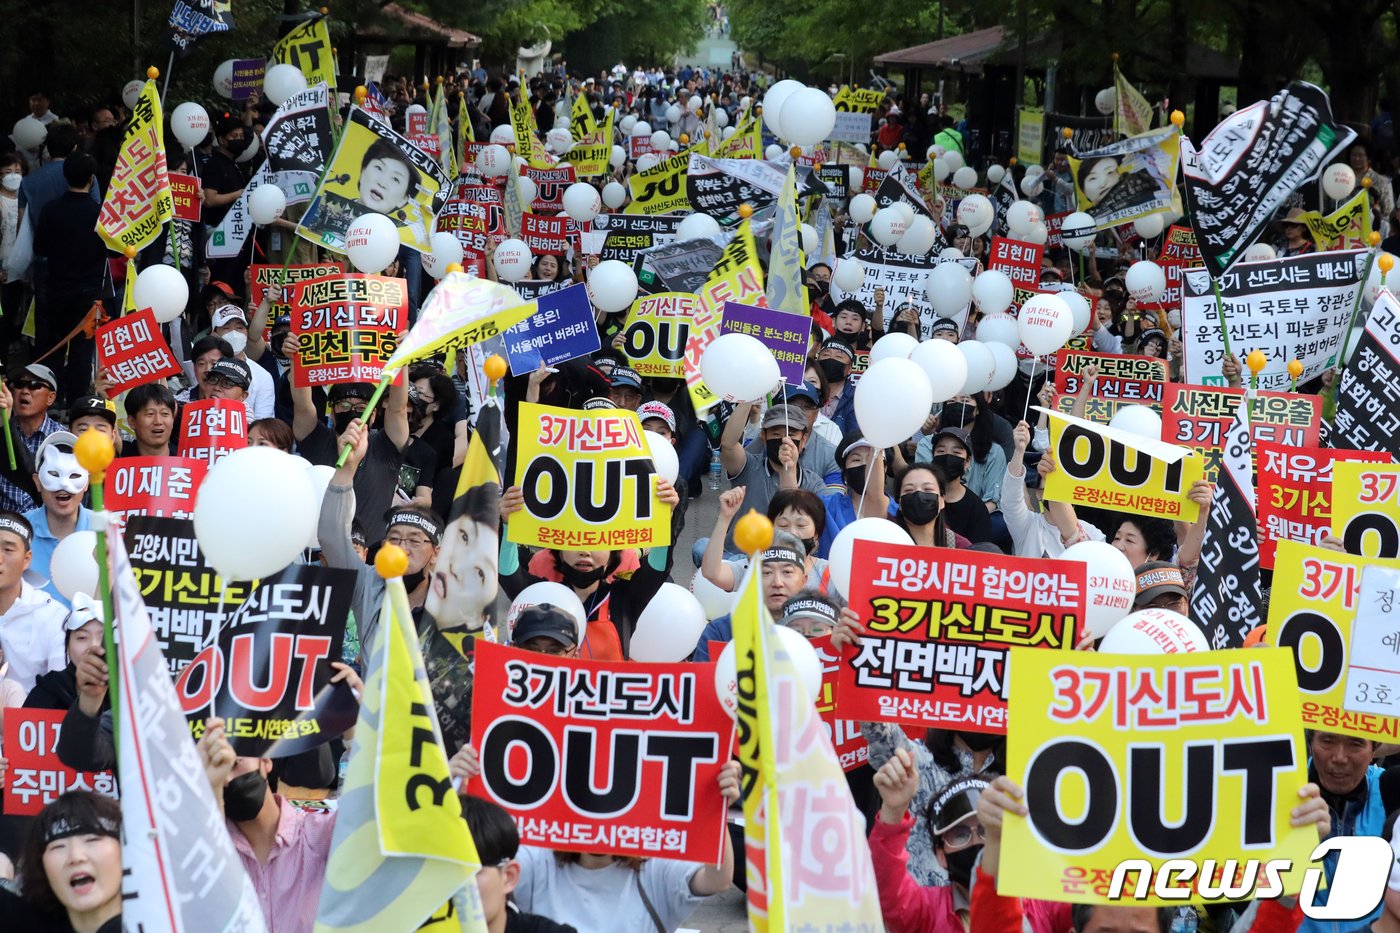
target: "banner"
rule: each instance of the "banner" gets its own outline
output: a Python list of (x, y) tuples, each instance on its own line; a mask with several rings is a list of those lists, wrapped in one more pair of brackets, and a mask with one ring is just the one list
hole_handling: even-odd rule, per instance
[(270, 170), (278, 176), (279, 186), (292, 185), (299, 194), (288, 198), (289, 205), (310, 200), (330, 157), (334, 138), (327, 85), (317, 84), (287, 98), (268, 121), (262, 133), (262, 143)]
[(517, 465), (525, 506), (508, 521), (509, 541), (536, 547), (563, 549), (605, 550), (667, 546), (671, 539), (671, 509), (662, 506), (656, 492), (656, 471), (636, 412), (620, 409), (580, 411), (521, 402), (519, 409)]
[(527, 209), (536, 213), (547, 212), (559, 212), (563, 210), (563, 192), (577, 180), (573, 166), (541, 167), (527, 165), (520, 170), (522, 175), (534, 181), (536, 185), (536, 196)]
[(1073, 504), (1165, 518), (1192, 523), (1198, 518), (1198, 506), (1185, 495), (1195, 481), (1202, 478), (1203, 459), (1194, 453), (1169, 462), (1154, 454), (1172, 452), (1172, 445), (1150, 441), (1066, 415), (1031, 406), (1050, 415), (1050, 440), (1057, 468), (1045, 479), (1044, 499), (1051, 501), (1065, 501)]
[(452, 272), (441, 279), (422, 303), (417, 320), (384, 367), (386, 371), (397, 371), (413, 362), (432, 356), (441, 356), (497, 336), (532, 315), (537, 310), (535, 302), (519, 303), (519, 296), (507, 285), (469, 276), (463, 272)]
[(1318, 211), (1303, 212), (1302, 219), (1319, 251), (1362, 249), (1370, 249), (1369, 237), (1372, 231), (1369, 194), (1368, 189), (1362, 188), (1333, 212), (1325, 217)]
[[(860, 301), (865, 308), (875, 308), (875, 291), (882, 288), (886, 296), (884, 307), (884, 324), (887, 329), (894, 315), (906, 305), (912, 305), (919, 313), (921, 335), (929, 335), (934, 321), (942, 316), (935, 311), (926, 294), (924, 283), (939, 260), (930, 256), (912, 257), (870, 243), (853, 254), (865, 266), (865, 274), (859, 288), (852, 292), (843, 291), (833, 281), (830, 292), (833, 305), (848, 299)], [(973, 259), (953, 260), (975, 268), (977, 261)]]
[(775, 203), (782, 191), (786, 175), (777, 163), (747, 158), (709, 158), (696, 154), (691, 156), (685, 182), (687, 199), (691, 210), (709, 215), (726, 227), (740, 222), (739, 206), (747, 203), (756, 212)]
[(106, 472), (104, 484), (104, 502), (111, 523), (119, 528), (132, 517), (142, 515), (192, 519), (197, 489), (203, 480), (209, 465), (206, 461), (180, 457), (123, 457), (113, 461)]
[(1333, 481), (1336, 490), (1331, 527), (1332, 535), (1343, 540), (1346, 552), (1368, 558), (1394, 559), (1400, 556), (1400, 467), (1390, 463), (1375, 464), (1339, 459), (1333, 467)]
[(687, 389), (695, 411), (700, 414), (722, 400), (704, 384), (700, 370), (700, 364), (705, 348), (719, 335), (724, 305), (730, 301), (761, 307), (766, 305), (763, 271), (750, 223), (744, 220), (727, 246), (705, 282), (696, 292), (689, 338), (685, 344), (683, 368)]
[(112, 770), (80, 772), (64, 764), (58, 757), (57, 748), (66, 710), (13, 707), (5, 710), (2, 743), (8, 763), (3, 793), (4, 813), (8, 816), (35, 816), (48, 804), (69, 791), (92, 791), (115, 799), (120, 795)]
[(1151, 126), (1153, 115), (1152, 107), (1143, 94), (1130, 83), (1122, 73), (1115, 60), (1114, 68), (1115, 96), (1114, 128), (1117, 133), (1126, 136), (1134, 136), (1147, 133)]
[(297, 754), (335, 739), (354, 725), (358, 702), (347, 683), (331, 684), (331, 662), (341, 660), (346, 619), (350, 611), (356, 583), (355, 571), (297, 564), (257, 582), (242, 603), (234, 607), (226, 618), (217, 618), (212, 634), (218, 642), (203, 648), (175, 677), (175, 691), (196, 738), (201, 735), (204, 717), (215, 714), (225, 720), (228, 738), (238, 756), (281, 757)]
[(112, 573), (116, 657), (111, 659), (120, 694), (112, 712), (117, 758), (122, 787), (122, 926), (130, 930), (231, 930), (259, 933), (267, 928), (255, 888), (243, 868), (193, 742), (186, 739), (188, 731), (167, 668), (136, 587), (119, 530), (109, 524), (106, 534)]
[(1360, 450), (1386, 452), (1393, 459), (1400, 458), (1400, 407), (1395, 402), (1394, 387), (1400, 384), (1400, 359), (1395, 351), (1400, 345), (1400, 305), (1389, 292), (1382, 290), (1365, 322), (1365, 328), (1342, 375), (1336, 398), (1336, 413), (1332, 428), (1335, 445)]
[(1218, 285), (1229, 343), (1237, 354), (1256, 349), (1264, 352), (1268, 363), (1259, 376), (1260, 389), (1286, 391), (1293, 380), (1286, 368), (1295, 357), (1305, 366), (1299, 384), (1308, 382), (1338, 363), (1365, 261), (1363, 252), (1335, 251), (1239, 265), (1213, 279), (1206, 269), (1183, 269), (1182, 335), (1186, 381), (1200, 385), (1226, 385), (1220, 371), (1225, 351), (1214, 288)]
[[(1290, 649), (1294, 657), (1298, 692), (1302, 699), (1302, 720), (1305, 727), (1393, 743), (1400, 739), (1400, 718), (1349, 709), (1346, 683), (1352, 663), (1353, 624), (1358, 611), (1363, 568), (1374, 567), (1400, 568), (1400, 561), (1378, 561), (1285, 540), (1278, 542), (1265, 639), (1266, 644)], [(1375, 659), (1362, 654), (1366, 666)]]
[(201, 183), (198, 176), (180, 173), (168, 172), (168, 176), (172, 200), (173, 219), (198, 223), (201, 219), (202, 213)]
[[(1221, 452), (1245, 389), (1211, 388), (1170, 383), (1164, 387), (1162, 438), (1166, 442), (1195, 450), (1203, 461), (1203, 478), (1216, 483), (1221, 467)], [(1253, 400), (1249, 419), (1254, 442), (1276, 442), (1295, 447), (1316, 446), (1320, 443), (1322, 401), (1319, 397), (1291, 393), (1259, 392)]]
[[(1314, 825), (1290, 828), (1290, 811), (1308, 777), (1295, 678), (1287, 654), (1277, 650), (1209, 652), (1173, 656), (1074, 654), (1059, 656), (1044, 651), (1014, 650), (1011, 667), (1011, 723), (1007, 746), (1008, 775), (1026, 792), (1027, 817), (1007, 816), (1003, 830), (1003, 852), (1019, 854), (1001, 864), (996, 887), (1001, 895), (1080, 903), (1117, 904), (1106, 896), (1116, 867), (1127, 859), (1141, 860), (1154, 870), (1171, 858), (1238, 864), (1246, 852), (1253, 859), (1291, 859), (1294, 867), (1280, 873), (1286, 893), (1296, 894), (1318, 837)], [(1155, 895), (1145, 870), (1128, 874), (1135, 906), (1179, 904)], [(1204, 900), (1193, 884), (1190, 901)], [(1252, 883), (1240, 896), (1252, 895)]]
[(216, 398), (199, 400), (185, 404), (182, 409), (178, 457), (208, 462), (211, 466), (224, 455), (247, 446), (247, 408), (244, 402)]
[(713, 148), (713, 155), (720, 158), (748, 159), (763, 160), (764, 148), (762, 142), (762, 126), (758, 116), (751, 107), (746, 116), (741, 117), (736, 124), (736, 129), (729, 139), (721, 142)]
[(249, 267), (250, 277), (250, 290), (249, 307), (256, 309), (271, 292), (266, 324), (269, 329), (275, 325), (277, 318), (292, 315), (293, 306), (290, 300), (298, 283), (312, 279), (344, 275), (345, 265), (341, 261), (309, 264), (293, 264), (285, 267), (274, 264), (254, 264)]
[(106, 372), (109, 383), (108, 393), (114, 397), (139, 384), (155, 381), (180, 374), (181, 369), (163, 335), (151, 309), (147, 308), (120, 317), (98, 327), (96, 333), (96, 348), (98, 369)]
[(315, 182), (284, 180), (279, 175), (270, 171), (265, 162), (260, 165), (239, 196), (220, 222), (210, 233), (206, 246), (206, 256), (210, 258), (229, 258), (239, 256), (255, 226), (249, 211), (249, 199), (257, 188), (265, 184), (274, 184), (282, 191), (289, 204), (311, 199), (315, 189)]
[(640, 269), (636, 274), (645, 294), (663, 291), (694, 292), (701, 287), (713, 268), (722, 258), (726, 235), (722, 233), (708, 238), (680, 241), (650, 248), (637, 256)]
[[(815, 702), (816, 709), (825, 728), (837, 760), (846, 773), (869, 763), (869, 749), (867, 740), (862, 735), (859, 722), (838, 717), (836, 712), (837, 698), (837, 681), (841, 663), (840, 656), (831, 645), (830, 635), (809, 640), (822, 666), (821, 690)], [(718, 653), (712, 649), (711, 656), (716, 658)]]
[(857, 541), (853, 560), (865, 570), (852, 576), (850, 603), (867, 629), (858, 646), (846, 649), (837, 680), (838, 703), (842, 715), (858, 721), (898, 722), (922, 728), (946, 728), (995, 733), (1006, 732), (1007, 664), (1009, 648), (1019, 645), (1071, 652), (1078, 639), (1085, 609), (1086, 565), (1080, 562), (1012, 557), (968, 551)]
[(467, 790), (511, 810), (525, 845), (644, 858), (665, 858), (717, 864), (722, 857), (726, 808), (715, 783), (733, 745), (734, 722), (723, 710), (714, 688), (714, 664), (655, 664), (605, 662), (549, 656), (484, 642), (477, 646), (473, 741), (484, 767)]
[(573, 166), (580, 178), (587, 178), (608, 175), (612, 150), (611, 113), (607, 126), (584, 134), (576, 134), (574, 145), (563, 158)]
[(1367, 665), (1351, 664), (1346, 677), (1344, 707), (1348, 712), (1394, 717), (1400, 709), (1400, 637), (1397, 633), (1396, 597), (1400, 587), (1400, 567), (1365, 566), (1362, 570), (1358, 605), (1352, 628), (1351, 657), (1365, 659)]
[(693, 293), (666, 292), (657, 294), (637, 297), (631, 308), (625, 323), (623, 350), (635, 371), (643, 377), (683, 378), (683, 363), (697, 297)]
[(1021, 107), (1018, 112), (1017, 148), (1016, 152), (1019, 162), (1028, 166), (1040, 164), (1043, 158), (1044, 136), (1044, 114), (1040, 109)]
[[(596, 118), (590, 106), (587, 93), (582, 93), (573, 97), (570, 106), (570, 128), (571, 134), (576, 140), (599, 130)], [(608, 142), (610, 149), (611, 141), (611, 135), (609, 134)], [(565, 160), (573, 162), (572, 157)]]
[(293, 387), (314, 387), (349, 382), (380, 382), (386, 363), (396, 352), (398, 336), (407, 326), (409, 309), (407, 283), (404, 279), (350, 273), (332, 278), (304, 280), (295, 287), (291, 328), (297, 347), (291, 358)]
[(600, 349), (601, 343), (586, 283), (576, 283), (538, 299), (538, 311), (508, 330), (505, 335), (505, 349), (513, 375), (526, 375), (542, 365), (547, 366), (590, 355)]
[(793, 314), (773, 309), (726, 301), (724, 307), (721, 334), (734, 333), (747, 334), (757, 339), (767, 347), (777, 362), (779, 371), (787, 386), (800, 386), (804, 381), (807, 350), (811, 342), (813, 326), (811, 316), (803, 314)]
[(1039, 288), (1044, 245), (1018, 241), (997, 236), (992, 238), (986, 268), (1003, 272), (1012, 280), (1013, 284), (1032, 289)]
[(166, 46), (179, 58), (183, 58), (193, 51), (197, 42), (208, 35), (227, 32), (233, 28), (233, 20), (231, 10), (231, 0), (174, 0), (165, 37)]
[(1155, 213), (1171, 210), (1177, 171), (1181, 133), (1173, 126), (1139, 135), (1069, 158), (1079, 210), (1093, 217), (1100, 231)]
[(149, 79), (144, 84), (127, 126), (112, 176), (102, 203), (96, 230), (109, 249), (122, 254), (128, 245), (141, 250), (155, 241), (165, 223), (174, 218), (173, 204), (167, 172), (162, 109), (155, 82)]
[(362, 108), (352, 106), (332, 159), (311, 202), (296, 228), (299, 235), (335, 252), (345, 252), (347, 230), (359, 216), (372, 212), (388, 216), (397, 226), (401, 244), (420, 252), (431, 252), (431, 235), (436, 229), (436, 218), (450, 191), (450, 181), (439, 164), (385, 124), (371, 117)]
[(1101, 399), (1129, 400), (1162, 403), (1165, 385), (1169, 377), (1168, 361), (1160, 358), (1109, 354), (1063, 349), (1057, 352), (1054, 374), (1056, 392), (1065, 395), (1076, 395), (1082, 388), (1082, 374), (1087, 366), (1097, 366), (1098, 374), (1093, 384), (1092, 396)]
[(567, 216), (547, 216), (526, 212), (522, 217), (521, 239), (534, 256), (549, 255), (564, 257), (570, 246), (566, 228)]
[(1295, 81), (1268, 100), (1238, 109), (1215, 126), (1197, 149), (1188, 139), (1183, 142), (1183, 177), (1188, 197), (1186, 202), (1207, 267), (1214, 276), (1223, 272), (1252, 244), (1293, 191), (1317, 177), (1319, 170), (1339, 159), (1356, 135), (1351, 129), (1334, 121), (1327, 93), (1314, 85)]
[(626, 214), (654, 215), (690, 211), (686, 187), (686, 175), (691, 156), (689, 152), (679, 152), (668, 156), (649, 169), (632, 174), (628, 179), (632, 200), (625, 209)]
[(632, 265), (639, 254), (649, 248), (674, 242), (676, 229), (683, 217), (677, 216), (661, 216), (651, 217), (626, 214), (599, 214), (593, 220), (594, 236), (601, 238), (602, 246), (596, 251), (601, 260), (615, 259)]
[(1355, 461), (1367, 463), (1389, 463), (1390, 456), (1381, 452), (1344, 450), (1259, 441), (1255, 443), (1261, 566), (1268, 569), (1274, 568), (1274, 551), (1278, 541), (1289, 540), (1316, 546), (1323, 537), (1332, 532), (1332, 490), (1334, 464), (1341, 461)]
[(330, 88), (336, 87), (336, 79), (334, 55), (327, 22), (324, 16), (318, 15), (295, 26), (273, 46), (273, 62), (291, 64), (299, 68), (305, 76), (307, 85), (312, 86), (323, 83)]

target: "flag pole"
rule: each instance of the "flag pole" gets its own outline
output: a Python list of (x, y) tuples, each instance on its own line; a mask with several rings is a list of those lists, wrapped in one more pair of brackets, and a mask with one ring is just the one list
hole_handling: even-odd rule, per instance
[(79, 463), (89, 473), (93, 508), (93, 526), (96, 533), (96, 557), (99, 575), (99, 588), (103, 609), (103, 644), (109, 671), (108, 682), (109, 701), (112, 714), (113, 744), (117, 748), (119, 724), (118, 708), (119, 704), (119, 666), (116, 658), (114, 632), (115, 620), (108, 560), (106, 532), (108, 517), (104, 509), (103, 492), (106, 471), (115, 457), (115, 449), (112, 440), (103, 433), (89, 428), (74, 444), (74, 454)]

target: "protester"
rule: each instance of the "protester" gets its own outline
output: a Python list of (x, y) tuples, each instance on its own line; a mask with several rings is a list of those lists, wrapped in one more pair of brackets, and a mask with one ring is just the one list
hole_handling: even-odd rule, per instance
[(83, 790), (68, 792), (43, 809), (32, 826), (19, 862), (22, 879), (21, 894), (36, 913), (27, 929), (40, 929), (41, 918), (56, 916), (66, 919), (68, 928), (79, 933), (122, 933), (123, 874), (121, 832), (122, 816), (118, 803), (107, 796)]
[(249, 327), (247, 317), (242, 308), (232, 304), (224, 304), (214, 310), (211, 316), (211, 335), (223, 339), (233, 352), (233, 356), (247, 367), (249, 372), (249, 383), (243, 387), (247, 392), (247, 401), (250, 420), (273, 417), (275, 388), (272, 376), (260, 365), (250, 365), (245, 352), (249, 342)]
[(28, 521), (17, 513), (0, 511), (0, 650), (8, 667), (6, 676), (18, 683), (26, 693), (32, 689), (38, 676), (50, 671), (62, 669), (66, 663), (63, 625), (67, 609), (24, 579), (24, 573), (31, 567), (33, 531)]
[(59, 431), (49, 436), (40, 446), (36, 456), (35, 482), (43, 505), (23, 514), (32, 530), (30, 572), (45, 581), (42, 590), (66, 609), (69, 600), (61, 594), (51, 577), (50, 566), (53, 554), (60, 542), (75, 532), (88, 531), (91, 526), (91, 511), (82, 505), (83, 496), (88, 491), (89, 479), (88, 472), (81, 467), (73, 453), (77, 438), (69, 432)]
[(463, 817), (469, 828), (483, 866), (476, 876), (488, 933), (565, 933), (576, 928), (539, 915), (521, 912), (510, 897), (520, 883), (521, 864), (517, 859), (519, 852), (519, 833), (514, 821), (507, 811), (490, 801), (465, 794), (461, 796)]
[[(57, 710), (69, 710), (78, 699), (77, 664), (92, 646), (101, 644), (103, 636), (103, 614), (101, 605), (88, 595), (79, 593), (75, 597), (63, 624), (66, 637), (65, 646), (67, 665), (59, 670), (52, 670), (39, 676), (24, 702), (24, 707)], [(107, 703), (104, 697), (101, 707), (105, 709)]]
[(121, 456), (144, 457), (171, 455), (178, 406), (175, 395), (163, 383), (146, 383), (135, 387), (128, 393), (125, 402), (128, 419), (134, 438), (134, 443), (123, 445)]

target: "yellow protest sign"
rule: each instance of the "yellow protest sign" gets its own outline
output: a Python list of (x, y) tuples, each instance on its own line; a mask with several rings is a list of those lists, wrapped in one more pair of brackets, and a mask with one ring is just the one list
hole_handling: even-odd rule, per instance
[(610, 550), (670, 545), (671, 537), (671, 514), (656, 495), (656, 470), (635, 412), (619, 409), (584, 411), (521, 403), (517, 430), (518, 446), (517, 464), (525, 506), (509, 518), (508, 540), (526, 545), (559, 549)]
[(302, 71), (309, 87), (323, 82), (330, 88), (336, 87), (335, 59), (327, 22), (324, 17), (318, 16), (296, 26), (274, 45), (273, 56), (275, 63), (294, 65)]
[(628, 180), (633, 200), (623, 213), (654, 215), (690, 210), (685, 182), (690, 158), (689, 151), (681, 151), (671, 155), (647, 170), (633, 174)]
[(1332, 467), (1332, 535), (1342, 539), (1347, 552), (1365, 557), (1390, 559), (1400, 557), (1400, 465), (1344, 461), (1336, 461)]
[(1332, 213), (1324, 216), (1318, 211), (1303, 212), (1301, 219), (1306, 225), (1319, 251), (1350, 249), (1370, 249), (1369, 239), (1372, 227), (1369, 196), (1366, 189), (1361, 189)]
[(763, 159), (763, 152), (761, 138), (761, 127), (759, 118), (750, 112), (737, 123), (735, 131), (728, 140), (712, 146), (713, 153), (716, 158), (744, 158)]
[(1044, 140), (1044, 114), (1039, 108), (1021, 108), (1018, 113), (1017, 159), (1026, 166), (1040, 164)]
[(612, 153), (612, 117), (611, 112), (605, 126), (578, 137), (563, 160), (574, 166), (578, 178), (605, 175), (610, 169), (610, 160)]
[[(587, 94), (580, 94), (574, 97), (571, 107), (571, 131), (576, 139), (596, 132), (599, 128), (594, 114), (588, 103)], [(612, 110), (608, 112), (610, 120)]]
[(1352, 623), (1356, 615), (1363, 567), (1377, 565), (1400, 568), (1400, 561), (1378, 561), (1287, 540), (1278, 540), (1275, 555), (1274, 574), (1265, 639), (1268, 645), (1289, 648), (1294, 656), (1303, 723), (1306, 727), (1393, 743), (1400, 737), (1400, 718), (1345, 710), (1347, 673), (1351, 662)]
[(683, 362), (696, 304), (696, 295), (692, 293), (668, 292), (639, 297), (632, 305), (625, 324), (623, 349), (637, 373), (644, 377), (679, 378), (683, 376)]
[[(174, 213), (164, 146), (162, 109), (155, 82), (148, 80), (142, 90), (125, 133), (110, 184), (98, 218), (97, 232), (110, 249), (122, 253), (129, 245), (141, 249), (155, 241), (166, 221), (173, 219)], [(134, 270), (128, 270), (128, 276), (134, 276)]]
[(766, 307), (763, 271), (749, 221), (745, 219), (727, 246), (702, 287), (698, 290), (684, 356), (684, 377), (696, 412), (702, 412), (721, 401), (704, 383), (699, 370), (704, 350), (719, 335), (725, 301)]
[[(1168, 655), (1105, 655), (1013, 648), (1009, 665), (1008, 775), (1026, 791), (1027, 816), (1006, 815), (1001, 851), (1017, 856), (1001, 860), (997, 888), (1002, 895), (1081, 903), (1119, 903), (1113, 892), (1116, 868), (1120, 894), (1143, 906), (1206, 901), (1200, 889), (1220, 880), (1176, 871), (1176, 885), (1191, 889), (1182, 899), (1162, 900), (1153, 885), (1153, 872), (1169, 859), (1187, 859), (1197, 870), (1205, 861), (1291, 859), (1293, 868), (1280, 874), (1285, 893), (1297, 894), (1317, 838), (1315, 827), (1290, 828), (1290, 811), (1308, 777), (1295, 676), (1287, 651), (1256, 649)], [(1249, 899), (1255, 886), (1248, 873), (1236, 899)]]
[(843, 86), (834, 99), (835, 109), (839, 112), (849, 112), (874, 114), (886, 95), (882, 90), (871, 88), (852, 88), (848, 86)]
[(1056, 468), (1046, 477), (1045, 499), (1190, 522), (1196, 521), (1200, 508), (1185, 495), (1193, 483), (1203, 477), (1204, 461), (1194, 453), (1171, 462), (1152, 455), (1146, 451), (1172, 447), (1155, 441), (1132, 447), (1102, 426), (1047, 410), (1050, 417), (1050, 439)]
[(552, 164), (545, 153), (544, 146), (535, 133), (535, 118), (527, 98), (523, 97), (519, 100), (510, 102), (510, 119), (515, 136), (516, 154), (525, 159), (533, 168), (549, 168)]

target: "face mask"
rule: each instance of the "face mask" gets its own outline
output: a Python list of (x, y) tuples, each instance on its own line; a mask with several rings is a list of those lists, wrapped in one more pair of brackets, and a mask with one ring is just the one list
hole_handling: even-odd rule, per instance
[(940, 425), (946, 427), (963, 427), (976, 416), (972, 406), (961, 403), (952, 403), (945, 405), (940, 416)]
[(22, 181), (22, 175), (17, 172), (6, 173), (3, 177), (0, 177), (0, 181), (5, 189), (12, 192), (16, 191), (20, 188)]
[(224, 810), (227, 818), (235, 822), (245, 822), (254, 819), (263, 807), (268, 788), (267, 780), (260, 771), (254, 771), (239, 776), (228, 782), (223, 791)]
[(932, 457), (933, 464), (941, 469), (950, 480), (955, 480), (961, 478), (966, 468), (966, 462), (963, 456), (956, 454), (943, 454)]
[(353, 412), (337, 412), (333, 414), (335, 430), (337, 435), (342, 435), (352, 422), (358, 419), (359, 416)]
[(405, 573), (402, 578), (406, 591), (411, 593), (421, 585), (425, 577), (425, 571), (421, 570), (414, 573)]
[(88, 472), (82, 468), (74, 454), (65, 452), (55, 447), (48, 447), (37, 471), (42, 488), (53, 493), (64, 492), (79, 496), (88, 486)]
[(936, 519), (939, 512), (939, 499), (936, 493), (920, 491), (907, 493), (900, 497), (899, 503), (901, 512), (909, 523), (919, 526), (927, 525)]
[(222, 337), (229, 345), (235, 355), (242, 353), (246, 349), (248, 339), (246, 334), (235, 330), (223, 334)]
[(974, 867), (982, 846), (977, 845), (953, 852), (944, 852), (945, 859), (947, 864), (947, 873), (951, 882), (965, 888), (969, 887)]
[(989, 750), (1002, 740), (1002, 736), (995, 734), (960, 730), (956, 733), (971, 750), (978, 752)]
[(867, 470), (867, 466), (863, 464), (856, 466), (849, 466), (842, 469), (842, 477), (848, 489), (853, 492), (863, 492), (865, 488)]
[(817, 549), (819, 545), (819, 539), (815, 538), (809, 538), (801, 540), (807, 554), (808, 555), (815, 555)]
[(587, 571), (580, 571), (560, 561), (558, 565), (564, 583), (576, 589), (583, 589), (591, 586), (605, 578), (609, 572), (606, 565)]
[(660, 392), (669, 393), (677, 391), (681, 385), (681, 380), (660, 378), (653, 378), (652, 383), (653, 387), (656, 392)]
[(225, 143), (225, 148), (235, 156), (245, 151), (251, 143), (251, 139), (246, 137), (239, 140), (231, 140)]
[(779, 456), (782, 444), (782, 438), (767, 439), (765, 445), (767, 458), (771, 463), (776, 464), (780, 463)]

